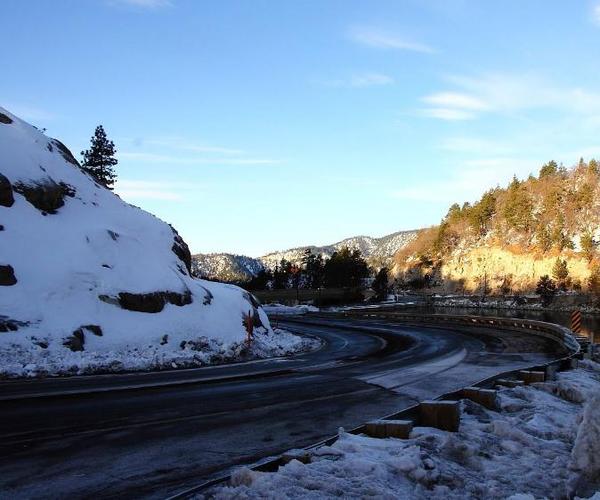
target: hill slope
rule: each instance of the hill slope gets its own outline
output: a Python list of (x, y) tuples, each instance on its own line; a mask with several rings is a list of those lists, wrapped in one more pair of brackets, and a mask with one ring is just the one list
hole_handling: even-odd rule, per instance
[(507, 293), (533, 290), (541, 276), (556, 274), (557, 261), (566, 263), (567, 277), (554, 277), (567, 288), (585, 289), (592, 271), (600, 273), (597, 245), (600, 238), (600, 165), (594, 159), (587, 163), (583, 160), (568, 170), (552, 161), (543, 166), (538, 177), (531, 176), (523, 181), (514, 178), (506, 188), (498, 187), (486, 192), (476, 204), (452, 205), (440, 225), (421, 231), (416, 239), (395, 255), (395, 275), (407, 281), (420, 282), (424, 279), (449, 291), (482, 291)]
[(130, 205), (83, 173), (67, 148), (58, 141), (47, 137), (35, 128), (0, 107), (0, 373), (40, 373), (78, 372), (99, 369), (129, 369), (168, 365), (175, 361), (206, 363), (211, 356), (234, 357), (244, 351), (246, 333), (241, 316), (251, 313), (258, 334), (273, 336), (268, 318), (250, 295), (237, 287), (193, 279), (190, 274), (191, 258), (187, 245), (172, 227), (147, 212)]
[(401, 231), (378, 238), (363, 236), (351, 237), (330, 245), (320, 246), (304, 246), (267, 254), (255, 259), (250, 257), (228, 254), (197, 254), (192, 256), (194, 269), (199, 275), (222, 281), (246, 281), (257, 275), (262, 270), (266, 268), (273, 269), (283, 259), (299, 265), (306, 249), (310, 249), (313, 254), (320, 254), (328, 258), (336, 251), (344, 247), (360, 250), (362, 254), (370, 264), (376, 267), (389, 264), (394, 254), (403, 248), (415, 238), (418, 231), (414, 230)]

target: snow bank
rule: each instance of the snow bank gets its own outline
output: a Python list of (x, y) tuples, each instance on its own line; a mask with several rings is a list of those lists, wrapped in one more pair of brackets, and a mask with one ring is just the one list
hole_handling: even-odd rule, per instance
[[(385, 498), (428, 498), (565, 498), (577, 495), (590, 496), (600, 488), (600, 407), (600, 372), (597, 365), (588, 363), (584, 368), (572, 372), (558, 373), (556, 381), (500, 391), (501, 412), (494, 412), (469, 401), (463, 401), (461, 427), (459, 433), (450, 433), (430, 428), (416, 427), (408, 440), (377, 439), (340, 432), (339, 439), (331, 446), (321, 447), (313, 452), (312, 463), (307, 465), (294, 460), (274, 473), (264, 473), (241, 469), (234, 474), (230, 485), (209, 492), (219, 499), (245, 498)], [(562, 397), (567, 386), (578, 387), (581, 400), (576, 402)]]
[[(238, 287), (193, 279), (190, 274), (191, 257), (186, 244), (172, 227), (147, 212), (130, 205), (83, 173), (66, 147), (0, 107), (0, 375), (79, 373), (98, 370), (143, 369), (191, 360), (204, 363), (237, 357), (244, 348), (245, 331), (243, 315), (252, 316), (256, 333), (267, 339), (273, 335), (267, 316), (252, 296)], [(257, 347), (256, 353), (271, 351)]]
[(263, 308), (267, 314), (273, 314), (284, 315), (288, 314), (292, 315), (297, 314), (305, 314), (309, 312), (319, 312), (319, 308), (309, 305), (304, 305), (288, 306), (277, 303), (272, 303), (263, 305)]

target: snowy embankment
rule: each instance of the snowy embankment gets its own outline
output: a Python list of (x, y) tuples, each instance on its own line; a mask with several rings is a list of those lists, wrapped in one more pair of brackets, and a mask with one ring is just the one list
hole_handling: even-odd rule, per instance
[[(267, 316), (253, 296), (238, 287), (194, 279), (191, 275), (191, 255), (185, 242), (171, 226), (152, 215), (127, 203), (84, 173), (71, 153), (64, 145), (0, 107), (0, 376), (32, 376), (159, 368), (182, 364), (203, 364), (284, 353), (306, 347), (306, 343), (286, 333), (274, 334)], [(251, 323), (257, 339), (249, 349), (245, 342), (246, 326)]]
[(579, 310), (585, 313), (597, 314), (600, 313), (600, 308), (587, 304), (562, 305), (557, 301), (547, 306), (542, 305), (540, 301), (520, 303), (510, 298), (487, 296), (483, 301), (481, 296), (463, 297), (451, 296), (434, 296), (435, 301), (433, 305), (443, 307), (471, 308), (492, 309), (527, 310), (536, 311), (553, 311), (570, 312), (574, 310)]
[(267, 314), (288, 315), (305, 314), (309, 312), (319, 312), (319, 308), (311, 305), (305, 305), (301, 304), (296, 306), (287, 306), (282, 304), (276, 303), (272, 303), (268, 304), (264, 304), (263, 308)]
[(460, 432), (453, 433), (422, 427), (413, 428), (409, 439), (379, 439), (345, 433), (340, 429), (339, 439), (332, 445), (319, 448), (312, 453), (311, 463), (305, 465), (294, 459), (275, 473), (263, 473), (244, 468), (233, 473), (231, 485), (210, 492), (217, 499), (248, 498), (294, 499), (299, 498), (441, 498), (517, 498), (521, 499), (590, 497), (600, 489), (600, 364), (586, 361), (576, 370), (559, 373), (554, 381), (499, 391), (500, 411), (492, 411), (468, 400), (462, 401)]

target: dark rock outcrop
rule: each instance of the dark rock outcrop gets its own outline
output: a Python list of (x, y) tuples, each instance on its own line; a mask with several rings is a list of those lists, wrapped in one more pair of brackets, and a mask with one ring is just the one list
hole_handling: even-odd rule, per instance
[(64, 183), (57, 184), (53, 180), (48, 178), (42, 183), (24, 184), (26, 183), (17, 183), (13, 185), (14, 191), (23, 195), (29, 203), (44, 213), (55, 214), (56, 210), (64, 205), (64, 200), (65, 196), (73, 197), (75, 193), (74, 188)]
[(71, 152), (63, 143), (56, 139), (52, 139), (52, 143), (57, 147), (62, 157), (68, 162), (75, 166), (80, 167), (79, 163)]
[(17, 280), (15, 276), (13, 267), (10, 265), (0, 265), (0, 286), (11, 286), (16, 284)]
[(82, 325), (79, 330), (86, 330), (93, 334), (97, 336), (103, 336), (102, 328), (98, 325), (94, 325), (90, 324), (91, 325)]
[(11, 118), (6, 115), (2, 113), (0, 113), (0, 123), (5, 124), (10, 124), (14, 121)]
[(175, 235), (172, 250), (183, 263), (184, 263), (189, 275), (191, 275), (191, 266), (192, 260), (191, 253), (188, 246), (178, 233), (173, 229)]
[(80, 351), (84, 350), (85, 339), (85, 335), (81, 327), (80, 329), (75, 330), (72, 335), (67, 338), (63, 343), (64, 346), (69, 348), (72, 352)]
[(169, 303), (178, 306), (184, 306), (192, 303), (192, 296), (190, 290), (182, 293), (167, 291), (154, 292), (143, 294), (136, 294), (125, 292), (119, 293), (118, 297), (119, 305), (124, 309), (134, 311), (150, 313), (156, 313), (161, 312), (166, 304)]
[(0, 332), (16, 331), (22, 326), (26, 326), (29, 324), (26, 322), (19, 321), (0, 315)]
[(12, 187), (10, 182), (4, 175), (0, 174), (0, 206), (10, 207), (14, 204), (14, 199)]

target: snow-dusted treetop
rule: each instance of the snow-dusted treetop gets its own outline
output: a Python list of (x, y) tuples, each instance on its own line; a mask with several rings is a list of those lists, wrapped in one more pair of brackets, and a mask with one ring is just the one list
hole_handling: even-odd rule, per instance
[(0, 107), (0, 351), (12, 352), (15, 362), (49, 363), (77, 351), (111, 353), (158, 345), (165, 349), (182, 349), (185, 343), (203, 337), (228, 342), (240, 342), (246, 337), (241, 315), (254, 314), (256, 326), (262, 325), (270, 331), (267, 317), (249, 294), (236, 287), (196, 280), (190, 276), (190, 255), (186, 244), (172, 227), (150, 214), (125, 202), (81, 171), (77, 162), (66, 147)]

